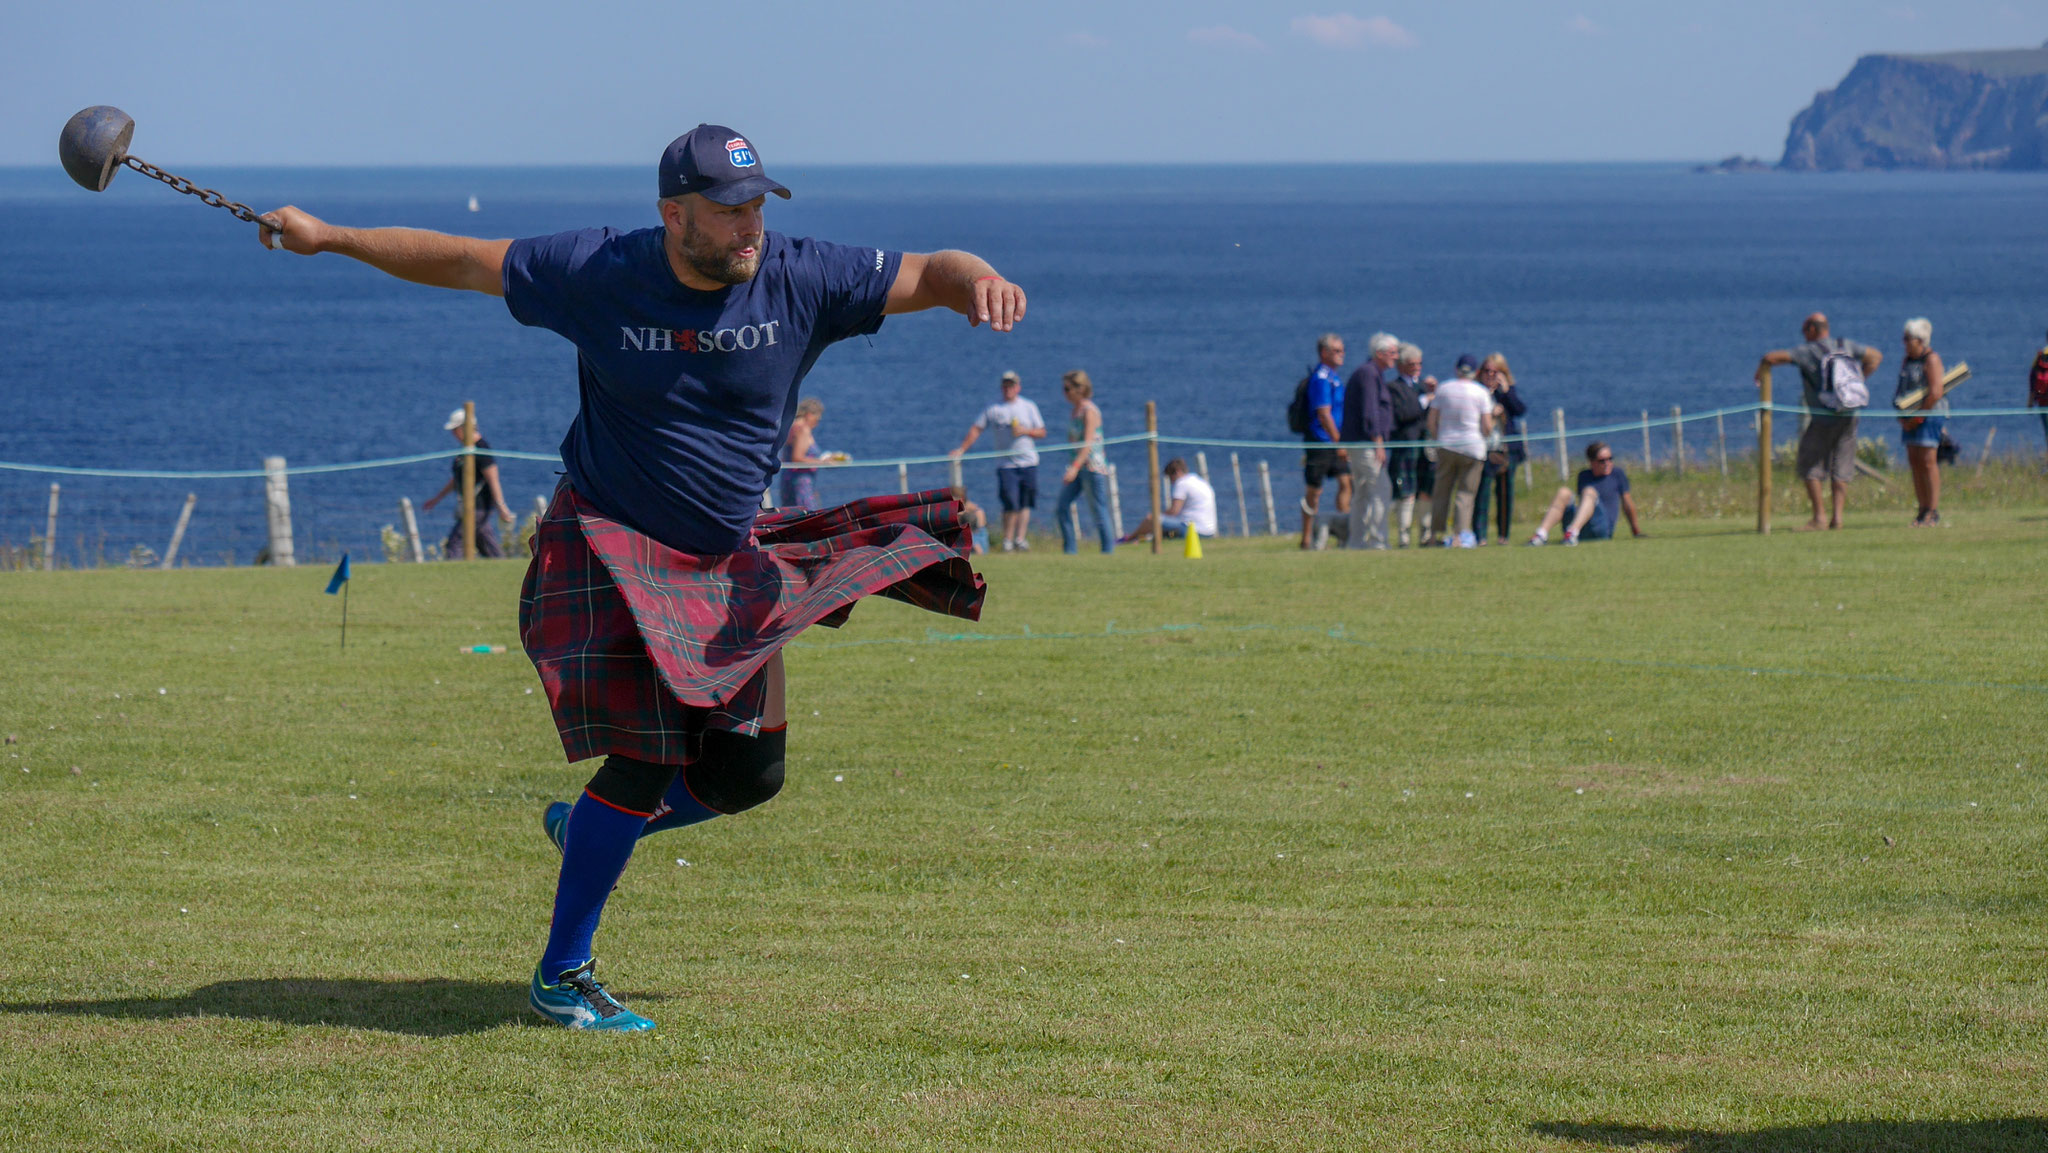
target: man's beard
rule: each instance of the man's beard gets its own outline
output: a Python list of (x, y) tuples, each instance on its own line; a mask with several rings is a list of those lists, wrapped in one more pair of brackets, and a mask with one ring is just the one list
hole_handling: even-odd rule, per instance
[(737, 249), (749, 246), (746, 242), (737, 242), (731, 249), (719, 250), (708, 245), (696, 227), (693, 216), (686, 220), (682, 244), (684, 259), (698, 274), (710, 280), (729, 285), (744, 283), (754, 277), (759, 267), (762, 239), (757, 237), (750, 244), (756, 250), (751, 257), (741, 258)]

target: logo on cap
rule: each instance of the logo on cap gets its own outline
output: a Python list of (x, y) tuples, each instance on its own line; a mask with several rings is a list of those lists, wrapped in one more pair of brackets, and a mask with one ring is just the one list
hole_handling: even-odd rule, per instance
[(743, 138), (734, 137), (725, 143), (730, 162), (734, 167), (741, 168), (756, 166), (757, 161), (749, 143)]

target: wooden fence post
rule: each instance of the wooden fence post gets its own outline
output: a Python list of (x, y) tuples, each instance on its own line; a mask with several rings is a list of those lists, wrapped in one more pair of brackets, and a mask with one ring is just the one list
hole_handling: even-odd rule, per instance
[(165, 553), (160, 567), (165, 570), (173, 568), (176, 557), (187, 529), (192, 511), (196, 502), (196, 493), (189, 492), (176, 523), (172, 537)]
[(1234, 450), (1230, 455), (1237, 498), (1240, 506), (1241, 536), (1250, 537), (1248, 506), (1246, 500), (1241, 468), (1238, 455)]
[(1989, 459), (1991, 454), (1992, 445), (1997, 429), (1995, 425), (1987, 431), (1983, 449), (1976, 467), (1974, 475), (1981, 476), (1985, 466)]
[(899, 476), (899, 494), (907, 494), (909, 491), (909, 484), (907, 472), (907, 464), (903, 463), (899, 463), (897, 467)]
[(1685, 452), (1682, 413), (1680, 406), (1672, 406), (1674, 449), (1674, 467), (1676, 476), (1683, 477), (1685, 470)]
[(534, 502), (534, 523), (535, 529), (534, 540), (525, 542), (527, 555), (532, 557), (535, 549), (540, 525), (546, 518), (549, 503), (546, 497), (536, 495)]
[(1570, 482), (1572, 478), (1569, 472), (1565, 414), (1561, 408), (1555, 408), (1553, 414), (1556, 442), (1557, 458), (1561, 484)]
[(1268, 463), (1262, 458), (1259, 463), (1259, 477), (1269, 535), (1279, 535), (1276, 508), (1273, 496)]
[(1759, 390), (1759, 407), (1755, 413), (1758, 444), (1758, 533), (1768, 535), (1771, 530), (1772, 462), (1772, 387), (1771, 368), (1767, 365), (1759, 368), (1756, 378)]
[(1205, 451), (1197, 451), (1197, 467), (1199, 475), (1206, 483), (1212, 481)]
[(1651, 471), (1653, 462), (1650, 433), (1650, 423), (1647, 410), (1643, 410), (1641, 414), (1641, 428), (1644, 451), (1643, 468), (1646, 474)]
[(474, 447), (478, 439), (474, 402), (464, 401), (463, 408), (462, 443), (471, 452), (463, 457), (461, 471), (462, 483), (460, 519), (465, 560), (474, 560), (477, 555), (476, 517), (475, 513), (476, 469)]
[(417, 563), (423, 563), (425, 559), (423, 548), (420, 538), (414, 508), (409, 497), (401, 497), (401, 514), (413, 561)]
[(1717, 439), (1720, 470), (1724, 480), (1728, 478), (1729, 474), (1727, 459), (1727, 449), (1724, 414), (1717, 411), (1716, 417)]
[(1120, 541), (1124, 533), (1121, 509), (1118, 476), (1116, 464), (1110, 463), (1107, 472), (1107, 479), (1113, 536)]
[(269, 547), (269, 564), (279, 567), (294, 567), (295, 563), (289, 501), (287, 463), (281, 455), (264, 459), (265, 489)]
[(59, 506), (60, 486), (57, 482), (50, 485), (46, 530), (43, 542), (43, 571), (55, 571), (55, 545)]
[(948, 461), (949, 488), (964, 488), (963, 470), (962, 462), (956, 458)]
[(1162, 537), (1161, 528), (1162, 502), (1159, 454), (1157, 436), (1157, 415), (1156, 402), (1148, 400), (1146, 404), (1146, 422), (1148, 457), (1150, 473), (1149, 480), (1150, 504), (1152, 523), (1150, 550), (1155, 555), (1159, 554)]

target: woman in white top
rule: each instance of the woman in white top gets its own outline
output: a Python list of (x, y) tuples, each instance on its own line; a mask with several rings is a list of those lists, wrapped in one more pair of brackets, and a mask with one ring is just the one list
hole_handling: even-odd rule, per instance
[(1472, 530), (1472, 512), (1493, 425), (1491, 393), (1475, 381), (1479, 361), (1469, 354), (1461, 355), (1456, 364), (1457, 378), (1440, 384), (1427, 411), (1429, 437), (1439, 444), (1432, 500), (1432, 528), (1437, 541), (1446, 547), (1476, 548), (1476, 537)]

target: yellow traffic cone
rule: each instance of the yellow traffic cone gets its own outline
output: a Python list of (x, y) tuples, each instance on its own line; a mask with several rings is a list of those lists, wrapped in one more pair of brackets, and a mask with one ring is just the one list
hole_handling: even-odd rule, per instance
[(1203, 555), (1198, 533), (1191, 522), (1185, 528), (1183, 556), (1188, 559), (1201, 559)]

